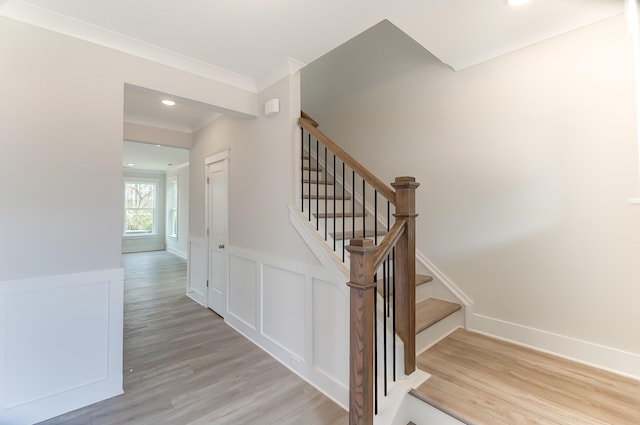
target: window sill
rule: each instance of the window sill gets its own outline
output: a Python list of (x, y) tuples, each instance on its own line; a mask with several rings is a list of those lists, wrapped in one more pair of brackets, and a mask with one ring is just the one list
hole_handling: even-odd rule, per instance
[(122, 238), (125, 239), (136, 239), (153, 238), (157, 238), (158, 236), (158, 234), (152, 233), (154, 234), (145, 233), (143, 234), (135, 234), (123, 235)]

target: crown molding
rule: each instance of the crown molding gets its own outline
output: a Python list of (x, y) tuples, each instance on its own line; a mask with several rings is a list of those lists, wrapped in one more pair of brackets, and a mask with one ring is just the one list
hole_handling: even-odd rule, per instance
[(306, 64), (295, 59), (287, 57), (279, 66), (260, 79), (256, 82), (257, 92), (261, 92), (287, 76), (292, 76), (299, 72)]
[(26, 4), (16, 0), (7, 0), (0, 3), (0, 15), (12, 19), (66, 35), (145, 59), (235, 87), (257, 94), (257, 86), (254, 79), (154, 45), (129, 36), (33, 5)]

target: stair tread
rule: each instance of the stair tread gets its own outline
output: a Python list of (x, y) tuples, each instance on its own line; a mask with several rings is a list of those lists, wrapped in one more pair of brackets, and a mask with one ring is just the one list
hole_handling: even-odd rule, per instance
[(344, 232), (337, 232), (331, 234), (332, 238), (336, 240), (342, 240), (358, 238), (363, 238), (363, 237), (367, 238), (377, 236), (384, 236), (386, 233), (386, 231), (380, 230), (376, 232), (372, 229), (366, 229), (366, 233), (365, 231), (363, 235), (363, 230), (356, 230), (355, 233), (352, 230)]
[(307, 184), (312, 183), (310, 184), (329, 185), (334, 185), (334, 182), (331, 180), (326, 180), (328, 181), (323, 180), (309, 179), (303, 179), (303, 183)]
[(345, 195), (344, 198), (341, 194), (337, 194), (334, 196), (331, 194), (320, 194), (318, 195), (314, 194), (308, 195), (310, 194), (304, 194), (303, 197), (305, 199), (310, 199), (331, 200), (349, 200), (352, 198), (348, 195)]
[(363, 217), (363, 213), (342, 212), (332, 213), (326, 213), (322, 212), (317, 214), (312, 214), (317, 218), (344, 218)]
[(416, 334), (424, 330), (443, 319), (461, 309), (461, 305), (459, 304), (434, 298), (428, 298), (416, 304)]
[(322, 167), (310, 166), (306, 165), (301, 168), (305, 171), (322, 171), (323, 169)]
[(433, 280), (433, 277), (429, 275), (420, 274), (416, 274), (416, 286), (422, 285), (422, 284), (430, 282)]
[[(428, 275), (416, 274), (416, 287), (427, 283), (433, 280), (433, 277)], [(377, 290), (380, 295), (383, 295), (383, 282), (382, 280), (378, 280), (377, 285)], [(393, 294), (393, 286), (391, 283), (389, 286), (389, 295), (392, 296)]]

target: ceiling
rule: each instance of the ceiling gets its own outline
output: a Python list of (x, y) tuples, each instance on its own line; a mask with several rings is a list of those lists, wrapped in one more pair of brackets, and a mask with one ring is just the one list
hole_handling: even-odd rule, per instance
[[(183, 132), (192, 133), (204, 127), (222, 115), (217, 108), (207, 104), (141, 87), (125, 84), (124, 93), (124, 121), (139, 124)], [(175, 101), (175, 106), (166, 106), (161, 102), (166, 99)]]
[[(288, 74), (293, 73), (384, 20), (398, 28), (436, 58), (457, 71), (498, 56), (621, 13), (624, 9), (624, 0), (533, 0), (521, 7), (509, 7), (505, 0), (273, 0), (189, 0), (183, 1), (151, 0), (0, 0), (0, 15), (36, 25), (135, 55), (256, 93)], [(211, 106), (185, 99), (176, 99), (177, 105), (170, 109), (160, 104), (163, 93), (127, 85), (125, 89), (125, 121), (182, 131), (194, 132), (220, 115)], [(160, 158), (154, 167), (168, 167), (161, 164), (178, 163), (179, 159)], [(149, 157), (154, 153), (154, 145), (142, 145)], [(140, 159), (130, 157), (125, 163), (143, 163)]]
[(183, 1), (149, 0), (0, 0), (0, 14), (121, 50), (247, 89), (257, 91), (278, 79), (286, 72), (309, 63), (386, 18), (443, 62), (458, 70), (554, 36), (623, 12), (625, 0), (533, 0), (523, 6), (511, 7), (503, 0), (263, 0), (189, 0)]
[(189, 150), (165, 146), (141, 143), (128, 141), (124, 141), (123, 154), (123, 168), (129, 169), (140, 170), (166, 171), (172, 168), (189, 163)]

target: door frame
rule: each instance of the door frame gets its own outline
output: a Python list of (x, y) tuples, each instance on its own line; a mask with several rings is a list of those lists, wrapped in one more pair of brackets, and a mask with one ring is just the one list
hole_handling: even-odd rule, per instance
[(228, 251), (229, 233), (229, 169), (230, 147), (214, 154), (208, 155), (204, 158), (205, 168), (205, 177), (204, 181), (205, 191), (205, 234), (207, 250), (207, 276), (206, 301), (206, 307), (210, 309), (212, 304), (209, 299), (210, 295), (211, 275), (212, 268), (210, 252), (212, 248), (209, 234), (209, 230), (211, 226), (210, 219), (210, 189), (208, 180), (209, 176), (209, 167), (214, 164), (222, 162), (226, 179), (227, 207), (226, 222), (226, 233), (224, 236), (224, 243), (227, 249), (224, 250), (225, 260), (227, 271), (225, 275), (223, 302), (223, 311), (217, 313), (224, 317), (228, 311), (229, 285), (229, 255)]

